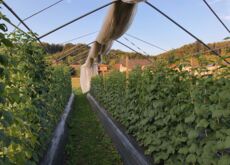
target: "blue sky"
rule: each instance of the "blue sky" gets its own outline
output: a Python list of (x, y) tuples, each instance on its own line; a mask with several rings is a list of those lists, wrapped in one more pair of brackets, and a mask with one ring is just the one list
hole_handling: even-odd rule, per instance
[[(202, 0), (148, 0), (177, 21), (197, 36), (206, 43), (222, 41), (226, 37), (230, 35), (217, 20), (207, 7), (205, 5)], [(188, 43), (196, 41), (188, 35), (144, 3), (140, 3), (133, 23), (128, 32), (129, 33), (161, 47), (167, 50), (174, 48), (176, 48)], [(110, 2), (110, 0), (64, 0), (64, 1), (52, 8), (34, 17), (26, 22), (37, 34), (41, 35), (75, 18), (91, 10)], [(42, 41), (52, 43), (61, 43), (76, 37), (99, 30), (102, 24), (108, 8), (100, 11), (68, 26), (54, 33), (47, 37), (42, 39)], [(5, 0), (17, 13), (22, 19), (41, 9), (57, 1), (58, 0)], [(230, 29), (230, 0), (207, 0), (209, 3), (222, 19)], [(154, 48), (130, 38), (133, 42), (144, 50), (150, 55), (154, 55), (162, 52), (162, 51)], [(88, 43), (96, 39), (96, 34), (73, 42), (74, 43)], [(19, 22), (3, 7), (3, 11), (16, 25)], [(116, 42), (112, 48), (130, 51), (117, 43)], [(134, 48), (134, 47), (122, 38), (120, 40)], [(24, 30), (23, 26), (20, 27)]]

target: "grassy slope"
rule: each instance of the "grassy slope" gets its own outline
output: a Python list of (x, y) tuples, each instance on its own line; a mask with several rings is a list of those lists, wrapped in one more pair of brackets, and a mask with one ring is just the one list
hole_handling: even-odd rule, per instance
[(78, 94), (75, 101), (72, 113), (69, 115), (71, 116), (68, 124), (69, 128), (69, 135), (67, 144), (66, 149), (66, 153), (67, 157), (66, 164), (73, 165), (118, 165), (122, 164), (121, 160), (110, 139), (105, 133), (103, 128), (97, 119), (96, 114), (92, 111), (88, 102), (85, 95), (81, 94)]

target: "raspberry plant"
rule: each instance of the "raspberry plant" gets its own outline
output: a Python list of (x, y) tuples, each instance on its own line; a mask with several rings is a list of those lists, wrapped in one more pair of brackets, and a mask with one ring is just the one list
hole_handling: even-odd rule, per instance
[(204, 72), (204, 68), (193, 70), (192, 72), (184, 71), (181, 66), (176, 69), (172, 69), (159, 64), (158, 66), (145, 70), (137, 69), (131, 72), (126, 82), (124, 73), (114, 72), (103, 78), (99, 76), (94, 78), (92, 82), (91, 94), (111, 113), (113, 117), (126, 127), (127, 131), (137, 139), (141, 145), (145, 148), (145, 152), (153, 157), (154, 163), (159, 163), (175, 165), (191, 164), (228, 165), (230, 161), (230, 74), (230, 67), (224, 67), (212, 75), (192, 74), (197, 73)]
[[(5, 24), (1, 22), (0, 27), (0, 98), (0, 164), (8, 165), (15, 164), (20, 165), (29, 164), (27, 165), (37, 164), (49, 145), (53, 130), (59, 119), (71, 93), (71, 86), (70, 71), (68, 67), (63, 66), (53, 67), (48, 65), (44, 59), (45, 53), (35, 40), (20, 32), (18, 32), (7, 34), (7, 28)], [(10, 21), (5, 16), (0, 13), (0, 20)]]

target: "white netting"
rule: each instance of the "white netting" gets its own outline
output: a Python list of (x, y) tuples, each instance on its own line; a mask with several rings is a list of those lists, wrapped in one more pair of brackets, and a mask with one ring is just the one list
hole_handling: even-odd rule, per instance
[(112, 45), (113, 41), (117, 39), (123, 35), (127, 30), (132, 22), (135, 14), (136, 13), (137, 3), (142, 1), (144, 0), (118, 0), (118, 1), (110, 6), (108, 13), (106, 17), (103, 25), (96, 39), (96, 41), (91, 48), (87, 59), (84, 65), (82, 65), (81, 69), (80, 78), (80, 82), (83, 93), (89, 92), (90, 88), (90, 82), (92, 77), (98, 74), (97, 69), (97, 64), (94, 63), (96, 58), (100, 55), (103, 55), (108, 53)]

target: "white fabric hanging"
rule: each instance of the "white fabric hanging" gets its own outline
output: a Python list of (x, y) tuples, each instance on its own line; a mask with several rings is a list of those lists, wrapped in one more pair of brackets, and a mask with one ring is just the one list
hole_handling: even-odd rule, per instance
[(106, 17), (103, 25), (97, 37), (95, 42), (94, 42), (88, 55), (86, 62), (81, 66), (80, 79), (80, 83), (82, 90), (83, 93), (89, 92), (90, 88), (90, 82), (92, 77), (98, 74), (98, 67), (96, 63), (97, 60), (96, 60), (98, 56), (105, 55), (107, 54), (112, 46), (114, 40), (118, 39), (120, 37), (126, 32), (133, 20), (136, 11), (137, 5), (138, 2), (145, 1), (143, 0), (118, 0), (110, 6), (109, 11)]

